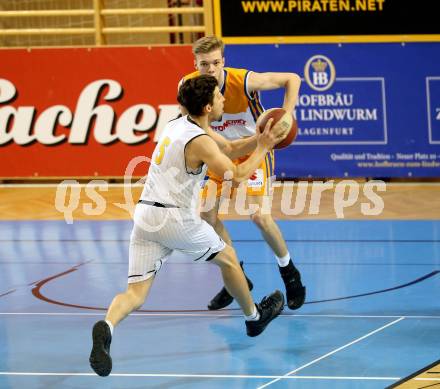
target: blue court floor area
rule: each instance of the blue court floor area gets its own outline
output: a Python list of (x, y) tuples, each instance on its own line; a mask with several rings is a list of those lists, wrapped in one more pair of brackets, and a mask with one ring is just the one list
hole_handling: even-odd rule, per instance
[[(219, 270), (214, 264), (190, 262), (184, 258), (170, 259), (157, 277), (148, 300), (141, 310), (127, 318), (115, 331), (112, 344), (113, 372), (107, 379), (95, 376), (88, 364), (91, 342), (91, 329), (95, 321), (100, 320), (115, 294), (126, 288), (128, 244), (131, 227), (130, 221), (90, 222), (28, 221), (30, 222), (0, 222), (0, 388), (275, 388), (384, 388), (439, 359), (440, 353), (440, 221), (283, 221), (279, 223), (307, 289), (306, 305), (296, 311), (286, 310), (257, 338), (246, 337), (243, 317), (235, 304), (229, 309), (213, 312), (207, 311), (206, 304), (222, 285)], [(255, 284), (253, 295), (256, 300), (277, 288), (284, 290), (272, 253), (251, 221), (226, 222), (247, 274)], [(419, 386), (440, 385), (440, 379)]]

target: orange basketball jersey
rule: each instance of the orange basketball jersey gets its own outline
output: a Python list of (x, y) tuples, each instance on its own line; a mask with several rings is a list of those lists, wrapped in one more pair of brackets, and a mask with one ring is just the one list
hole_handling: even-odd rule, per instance
[[(258, 92), (249, 92), (247, 89), (247, 81), (248, 77), (251, 72), (245, 69), (228, 68), (224, 68), (224, 82), (220, 89), (225, 98), (224, 109), (224, 113), (221, 121), (213, 122), (211, 124), (212, 129), (231, 141), (254, 135), (255, 133), (256, 121), (259, 116), (264, 110), (260, 101), (260, 96)], [(201, 75), (198, 70), (183, 77), (183, 81)]]

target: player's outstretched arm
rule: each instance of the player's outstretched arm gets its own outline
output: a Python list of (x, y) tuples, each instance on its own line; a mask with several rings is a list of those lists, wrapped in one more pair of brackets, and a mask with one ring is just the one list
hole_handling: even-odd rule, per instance
[(258, 135), (257, 145), (254, 151), (248, 159), (239, 165), (235, 165), (220, 149), (214, 140), (209, 136), (201, 136), (196, 138), (187, 146), (185, 156), (191, 167), (196, 167), (191, 164), (198, 165), (204, 162), (214, 174), (220, 177), (225, 177), (232, 180), (236, 185), (248, 179), (260, 165), (269, 150), (273, 148), (276, 143), (280, 140), (270, 129), (273, 119), (270, 119), (262, 133)]
[(243, 156), (247, 155), (253, 152), (257, 145), (257, 135), (254, 136), (236, 140), (232, 141), (228, 140), (222, 136), (211, 129), (210, 128), (207, 132), (211, 137), (217, 144), (222, 152), (226, 155), (231, 159), (236, 159)]
[[(218, 134), (214, 131), (210, 129), (207, 132), (217, 144), (222, 152), (226, 155), (233, 160), (238, 158), (244, 156), (248, 155), (254, 151), (257, 146), (258, 142), (258, 134), (261, 130), (257, 128), (257, 134), (253, 136), (241, 139), (230, 141)], [(285, 129), (275, 126), (272, 129), (273, 134), (277, 140), (277, 143), (282, 140), (285, 136)], [(258, 121), (256, 126), (258, 127)], [(265, 129), (261, 129), (262, 132)]]
[(271, 72), (263, 73), (251, 72), (248, 77), (247, 86), (249, 92), (255, 91), (279, 89), (280, 88), (285, 88), (284, 102), (282, 108), (286, 110), (286, 112), (292, 112), (296, 104), (301, 83), (301, 79), (297, 73), (285, 73)]

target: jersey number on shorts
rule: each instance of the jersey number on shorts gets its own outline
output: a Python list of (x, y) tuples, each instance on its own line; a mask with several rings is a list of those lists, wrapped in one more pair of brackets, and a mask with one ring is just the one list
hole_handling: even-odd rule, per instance
[(160, 165), (164, 157), (166, 149), (166, 147), (170, 145), (171, 141), (169, 137), (167, 137), (166, 136), (159, 146), (159, 150), (157, 156), (156, 154), (155, 163), (158, 165)]

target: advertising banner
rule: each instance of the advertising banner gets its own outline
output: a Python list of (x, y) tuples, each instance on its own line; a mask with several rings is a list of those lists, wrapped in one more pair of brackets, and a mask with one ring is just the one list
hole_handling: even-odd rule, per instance
[[(137, 156), (150, 157), (155, 146), (155, 140), (167, 122), (177, 116), (176, 94), (178, 80), (194, 68), (190, 46), (176, 47), (132, 48), (0, 50), (0, 178), (29, 177), (123, 177), (130, 161)], [(278, 177), (440, 177), (440, 43), (414, 43), (408, 44), (386, 43), (388, 44), (226, 45), (226, 65), (261, 72), (275, 71), (299, 73), (303, 80), (295, 113), (299, 128), (298, 138), (290, 147), (276, 152), (275, 170)], [(264, 108), (282, 106), (283, 89), (261, 94)], [(135, 165), (134, 175), (143, 176), (149, 166), (145, 162)]]
[[(326, 36), (341, 36), (348, 37), (353, 36), (402, 35), (419, 35), (419, 39), (430, 39), (427, 35), (440, 34), (439, 21), (429, 16), (437, 14), (435, 2), (425, 2), (419, 3), (396, 0), (243, 0), (239, 1), (223, 0), (215, 0), (216, 26), (216, 34), (222, 36), (227, 42), (231, 43), (233, 38), (239, 38), (243, 42), (247, 39), (248, 43), (261, 43), (261, 37), (286, 37), (319, 36), (321, 40)], [(269, 38), (264, 41), (269, 42)]]
[[(178, 107), (176, 102), (177, 84), (181, 77), (193, 69), (192, 53), (189, 47), (176, 47), (114, 48), (16, 49), (0, 51), (0, 177), (58, 177), (123, 176), (129, 160), (137, 156), (151, 156), (155, 144), (153, 140), (156, 128), (161, 128), (178, 114)], [(134, 174), (141, 176), (146, 173), (148, 164), (144, 163), (138, 165)]]
[[(277, 71), (298, 73), (303, 80), (295, 113), (299, 128), (297, 140), (289, 147), (276, 152), (276, 172), (279, 177), (419, 177), (440, 176), (440, 53), (440, 43), (421, 43), (401, 44), (389, 43), (385, 44), (247, 45), (228, 45), (225, 54), (228, 66), (245, 68), (260, 72)], [(282, 90), (262, 93), (262, 101), (265, 108), (281, 106), (283, 101)]]

